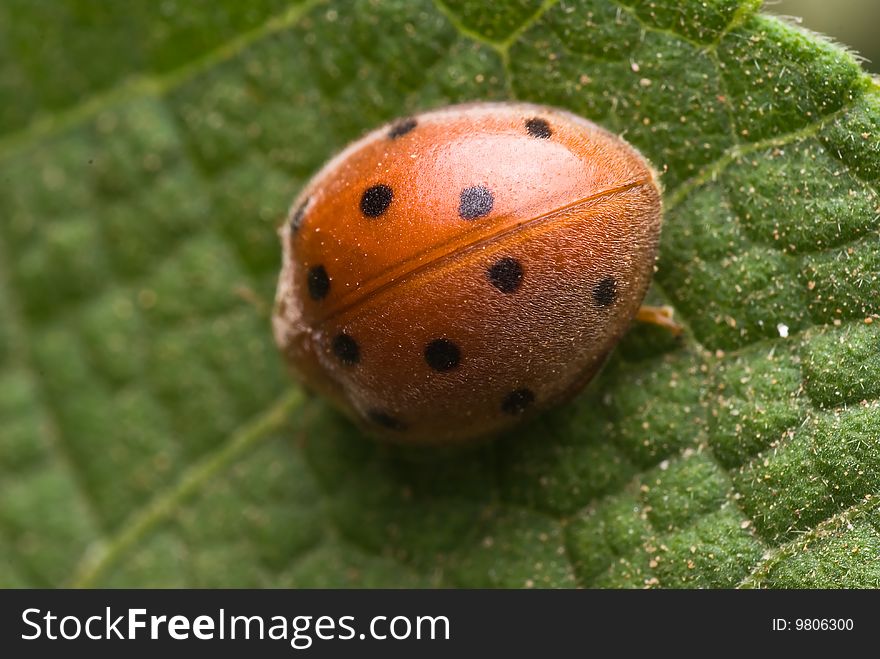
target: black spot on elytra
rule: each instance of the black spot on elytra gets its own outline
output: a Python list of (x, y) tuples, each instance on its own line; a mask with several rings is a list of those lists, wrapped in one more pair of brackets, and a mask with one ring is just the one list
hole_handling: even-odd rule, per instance
[(606, 276), (594, 287), (592, 295), (594, 300), (599, 306), (606, 307), (614, 303), (617, 297), (616, 282), (614, 278), (610, 276)]
[(518, 415), (522, 413), (534, 402), (535, 398), (533, 391), (527, 388), (521, 388), (512, 391), (505, 396), (501, 404), (501, 410), (505, 413), (511, 415)]
[(372, 409), (367, 412), (367, 417), (369, 421), (383, 428), (396, 431), (402, 431), (406, 429), (406, 424), (398, 418), (385, 411), (377, 409)]
[(343, 332), (335, 336), (332, 343), (332, 349), (337, 358), (345, 364), (350, 365), (357, 364), (360, 360), (360, 352), (358, 343), (349, 335)]
[(519, 261), (511, 257), (503, 257), (497, 261), (488, 269), (487, 274), (490, 283), (496, 288), (503, 293), (513, 293), (520, 287), (523, 277), (523, 269)]
[(444, 338), (434, 340), (427, 344), (424, 353), (425, 359), (429, 366), (433, 369), (440, 372), (452, 370), (459, 365), (461, 357), (460, 348), (453, 342)]
[(461, 190), (460, 197), (459, 214), (462, 219), (471, 220), (488, 215), (491, 211), (493, 207), (494, 201), (493, 195), (489, 189), (483, 186), (474, 186)]
[(310, 198), (306, 198), (301, 204), (299, 204), (291, 215), (289, 224), (292, 232), (297, 232), (301, 226), (303, 221), (307, 205), (309, 204)]
[(547, 121), (539, 117), (535, 117), (526, 121), (526, 129), (531, 136), (542, 139), (548, 139), (552, 134), (552, 132)]
[(386, 212), (392, 201), (393, 197), (393, 191), (388, 185), (382, 184), (377, 184), (365, 190), (361, 197), (360, 208), (363, 214), (368, 217), (373, 218), (379, 217)]
[(309, 269), (307, 276), (307, 285), (310, 297), (314, 300), (318, 301), (326, 297), (330, 289), (330, 281), (326, 271), (323, 265), (317, 265)]
[(412, 131), (417, 125), (417, 119), (410, 117), (406, 118), (400, 119), (393, 123), (388, 132), (388, 137), (391, 139), (396, 139)]

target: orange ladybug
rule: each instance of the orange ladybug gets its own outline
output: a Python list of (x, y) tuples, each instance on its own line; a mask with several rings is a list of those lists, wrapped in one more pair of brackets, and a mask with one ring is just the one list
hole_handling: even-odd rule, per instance
[(305, 383), (330, 398), (372, 434), (398, 442), (417, 444), (461, 442), (500, 431), (541, 409), (572, 397), (594, 376), (639, 309), (653, 272), (661, 222), (661, 192), (653, 169), (633, 146), (589, 121), (557, 108), (521, 103), (477, 103), (444, 108), (397, 120), (364, 136), (330, 161), (302, 191), (281, 231), (283, 258), (273, 320), (274, 336), (285, 358)]

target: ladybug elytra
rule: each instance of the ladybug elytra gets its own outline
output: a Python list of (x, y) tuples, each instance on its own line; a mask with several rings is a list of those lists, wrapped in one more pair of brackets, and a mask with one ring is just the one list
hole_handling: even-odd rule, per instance
[(653, 169), (631, 145), (593, 123), (557, 108), (521, 103), (477, 103), (440, 109), (395, 121), (362, 137), (329, 162), (300, 193), (282, 230), (283, 260), (273, 322), (276, 340), (284, 356), (306, 384), (326, 395), (374, 435), (413, 444), (461, 441), (498, 432), (539, 410), (573, 396), (594, 376), (639, 309), (653, 271), (661, 222), (661, 194)]

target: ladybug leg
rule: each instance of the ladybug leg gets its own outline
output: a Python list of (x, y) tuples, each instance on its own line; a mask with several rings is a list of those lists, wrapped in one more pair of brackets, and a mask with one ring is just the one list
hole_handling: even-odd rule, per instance
[(652, 324), (667, 330), (674, 336), (679, 336), (684, 328), (673, 320), (673, 309), (669, 306), (652, 306), (642, 305), (635, 316), (637, 321)]

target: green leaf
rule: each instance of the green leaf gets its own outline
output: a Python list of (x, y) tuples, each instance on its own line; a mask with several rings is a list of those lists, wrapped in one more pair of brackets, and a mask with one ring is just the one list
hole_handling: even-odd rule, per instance
[[(132, 3), (74, 0), (46, 5), (16, 0), (0, 5), (0, 91), (5, 99), (0, 115), (0, 586), (369, 586), (880, 587), (880, 89), (841, 48), (759, 12), (757, 0), (513, 0), (488, 4), (476, 0)], [(362, 132), (397, 115), (464, 100), (509, 98), (560, 105), (625, 135), (663, 171), (666, 209), (659, 268), (649, 299), (672, 305), (688, 331), (679, 342), (648, 326), (633, 328), (600, 376), (573, 402), (492, 443), (460, 451), (403, 451), (367, 442), (349, 423), (289, 380), (271, 339), (265, 301), (272, 300), (280, 253), (274, 230), (300, 187), (330, 155)]]

